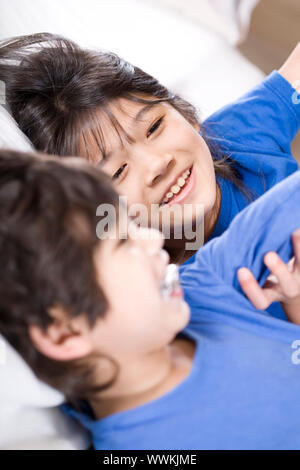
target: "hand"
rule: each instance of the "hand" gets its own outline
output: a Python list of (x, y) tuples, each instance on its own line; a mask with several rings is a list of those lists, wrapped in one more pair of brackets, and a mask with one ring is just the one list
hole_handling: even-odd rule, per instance
[(257, 309), (265, 310), (271, 303), (280, 301), (287, 317), (292, 322), (300, 324), (300, 228), (292, 234), (292, 241), (295, 257), (286, 265), (275, 252), (268, 252), (264, 258), (264, 262), (272, 274), (267, 279), (263, 287), (260, 287), (250, 270), (246, 268), (239, 268), (237, 275), (242, 289), (246, 296)]

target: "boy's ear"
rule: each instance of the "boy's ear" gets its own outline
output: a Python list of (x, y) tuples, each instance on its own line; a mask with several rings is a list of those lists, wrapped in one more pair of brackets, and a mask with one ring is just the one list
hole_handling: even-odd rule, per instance
[(81, 358), (87, 355), (92, 351), (92, 345), (88, 333), (85, 319), (79, 317), (72, 319), (68, 318), (64, 310), (58, 307), (55, 307), (49, 312), (54, 321), (44, 330), (39, 326), (35, 325), (29, 326), (29, 335), (31, 340), (38, 351), (49, 358), (60, 361), (67, 361)]

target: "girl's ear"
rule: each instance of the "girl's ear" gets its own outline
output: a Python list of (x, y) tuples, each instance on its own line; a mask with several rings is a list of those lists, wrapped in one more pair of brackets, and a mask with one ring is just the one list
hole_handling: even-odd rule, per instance
[(29, 335), (36, 349), (44, 355), (52, 359), (60, 361), (67, 361), (81, 358), (89, 354), (92, 349), (92, 345), (88, 331), (85, 318), (79, 317), (72, 319), (68, 318), (64, 310), (58, 307), (51, 309), (50, 315), (54, 318), (52, 323), (44, 330), (39, 326), (35, 325), (29, 326)]

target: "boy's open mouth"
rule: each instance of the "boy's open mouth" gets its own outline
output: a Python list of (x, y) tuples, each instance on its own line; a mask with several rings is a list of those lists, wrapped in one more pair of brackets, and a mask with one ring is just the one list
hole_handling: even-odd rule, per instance
[(173, 264), (167, 265), (165, 275), (161, 282), (161, 285), (160, 285), (162, 296), (167, 300), (171, 298), (178, 298), (183, 299), (183, 291), (180, 284), (179, 275), (179, 270), (177, 265)]

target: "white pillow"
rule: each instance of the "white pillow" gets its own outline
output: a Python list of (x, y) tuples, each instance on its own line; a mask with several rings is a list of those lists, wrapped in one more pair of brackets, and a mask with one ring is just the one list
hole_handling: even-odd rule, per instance
[[(0, 336), (0, 449), (86, 449), (89, 445), (89, 440), (85, 431), (74, 422), (63, 415), (57, 407), (64, 399), (63, 395), (59, 393), (37, 379), (31, 370), (17, 352)], [(4, 107), (0, 105), (0, 148), (8, 148), (23, 151), (32, 151), (33, 147)]]
[(86, 434), (80, 426), (68, 418), (56, 407), (65, 401), (63, 395), (37, 379), (29, 367), (16, 351), (0, 335), (0, 449), (86, 449), (89, 445), (89, 440)]
[[(222, 28), (232, 35), (236, 36), (236, 28), (232, 23), (240, 25), (249, 21), (251, 8), (256, 0), (165, 0), (111, 0), (107, 1), (85, 0), (83, 8), (83, 0), (43, 0), (43, 9), (40, 0), (31, 0), (27, 3), (22, 0), (1, 1), (0, 30), (0, 38), (5, 38), (44, 31), (60, 34), (75, 41), (83, 47), (106, 49), (113, 51), (154, 76), (174, 92), (181, 94), (198, 108), (202, 119), (236, 99), (263, 80), (264, 74), (226, 41), (223, 36), (208, 28), (206, 24), (218, 20), (215, 30)], [(231, 19), (234, 9), (238, 6), (233, 22)], [(101, 18), (101, 28), (99, 28), (99, 18)], [(152, 31), (155, 24), (155, 35)]]
[(32, 151), (33, 147), (29, 140), (22, 132), (18, 127), (15, 121), (4, 107), (5, 106), (0, 105), (0, 148), (8, 148), (13, 150), (28, 151)]

